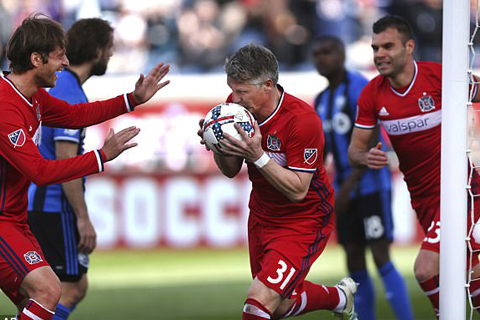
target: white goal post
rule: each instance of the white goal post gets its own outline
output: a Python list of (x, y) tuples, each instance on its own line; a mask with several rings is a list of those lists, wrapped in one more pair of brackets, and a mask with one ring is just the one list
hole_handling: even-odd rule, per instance
[(442, 126), (441, 177), (441, 232), (440, 255), (440, 320), (466, 319), (466, 292), (465, 288), (467, 252), (466, 246), (467, 224), (467, 134), (468, 130), (467, 121), (469, 52), (468, 47), (470, 32), (470, 0), (443, 0), (443, 27)]

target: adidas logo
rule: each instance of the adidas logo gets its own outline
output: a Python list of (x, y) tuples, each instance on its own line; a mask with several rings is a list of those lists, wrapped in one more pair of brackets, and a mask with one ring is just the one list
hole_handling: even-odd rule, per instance
[(380, 116), (388, 116), (389, 114), (385, 107), (382, 107), (379, 113)]

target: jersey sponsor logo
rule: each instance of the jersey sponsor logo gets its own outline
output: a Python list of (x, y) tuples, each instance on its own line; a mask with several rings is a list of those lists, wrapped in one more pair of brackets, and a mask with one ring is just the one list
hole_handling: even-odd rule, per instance
[(72, 136), (76, 135), (79, 131), (79, 129), (64, 129), (64, 134)]
[(32, 265), (43, 261), (40, 255), (35, 251), (30, 251), (26, 253), (25, 252), (24, 257), (25, 259), (28, 264)]
[(39, 103), (35, 101), (36, 105), (37, 118), (39, 122), (40, 120), (41, 122), (41, 118), (40, 105), (38, 104)]
[(286, 155), (285, 153), (273, 152), (268, 152), (267, 150), (266, 154), (278, 164), (283, 167), (286, 167), (287, 165), (287, 160)]
[(42, 128), (41, 121), (32, 139), (36, 146), (39, 146), (41, 141), (41, 134)]
[(311, 165), (317, 160), (318, 154), (318, 149), (314, 148), (306, 148), (304, 151), (304, 163)]
[(14, 146), (14, 148), (23, 146), (26, 141), (26, 136), (23, 130), (24, 129), (19, 129), (7, 135), (10, 141)]
[(81, 253), (79, 253), (78, 256), (78, 260), (79, 264), (86, 268), (90, 267), (89, 266), (89, 255)]
[(349, 116), (343, 112), (339, 112), (334, 115), (332, 121), (332, 125), (333, 129), (336, 133), (341, 135), (346, 134), (351, 130), (352, 126), (352, 122)]
[(267, 138), (267, 147), (269, 150), (276, 151), (280, 151), (281, 144), (281, 140), (277, 137), (272, 135), (268, 135)]
[(389, 114), (385, 107), (382, 107), (380, 111), (379, 112), (379, 116), (388, 116)]
[(432, 113), (424, 114), (412, 117), (402, 119), (390, 120), (382, 120), (382, 124), (386, 131), (390, 135), (400, 135), (423, 131), (433, 128), (441, 124), (441, 110)]
[(424, 96), (418, 99), (418, 101), (419, 107), (422, 112), (428, 112), (434, 109), (435, 109), (435, 103), (433, 97), (430, 95), (427, 96), (425, 92), (424, 95)]

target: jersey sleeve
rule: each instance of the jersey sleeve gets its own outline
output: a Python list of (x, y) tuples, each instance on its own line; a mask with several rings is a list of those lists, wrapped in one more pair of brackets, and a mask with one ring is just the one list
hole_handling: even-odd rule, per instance
[(307, 116), (297, 119), (293, 124), (289, 134), (286, 147), (287, 167), (292, 170), (314, 173), (317, 169), (323, 165), (323, 155), (325, 143), (321, 121), (317, 114), (308, 114)]
[(371, 81), (362, 91), (358, 99), (357, 104), (357, 111), (355, 123), (355, 127), (363, 129), (372, 129), (376, 127), (378, 120), (375, 108), (375, 102), (374, 104), (375, 94), (372, 83)]
[(43, 124), (52, 127), (71, 128), (75, 129), (90, 126), (111, 119), (124, 113), (133, 111), (136, 104), (131, 94), (124, 94), (111, 99), (88, 103), (75, 104), (71, 105), (64, 101), (52, 96), (40, 88), (39, 95), (42, 105), (42, 111), (41, 113)]
[(30, 180), (39, 186), (61, 183), (67, 181), (103, 171), (104, 167), (103, 165), (105, 156), (101, 151), (95, 150), (80, 156), (61, 160), (47, 160), (42, 157), (24, 125), (23, 116), (17, 111), (13, 105), (9, 107), (4, 105), (0, 114), (0, 155), (6, 159), (9, 163)]

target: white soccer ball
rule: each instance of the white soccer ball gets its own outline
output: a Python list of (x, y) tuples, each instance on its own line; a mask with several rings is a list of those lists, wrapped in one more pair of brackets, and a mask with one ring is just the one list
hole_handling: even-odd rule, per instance
[(233, 124), (238, 123), (243, 129), (247, 133), (248, 137), (252, 137), (254, 134), (254, 118), (252, 114), (241, 105), (233, 103), (223, 103), (216, 106), (209, 111), (205, 117), (203, 125), (203, 138), (208, 148), (215, 152), (220, 153), (222, 147), (220, 142), (224, 137), (224, 133), (227, 133), (237, 139), (241, 140), (241, 136)]

